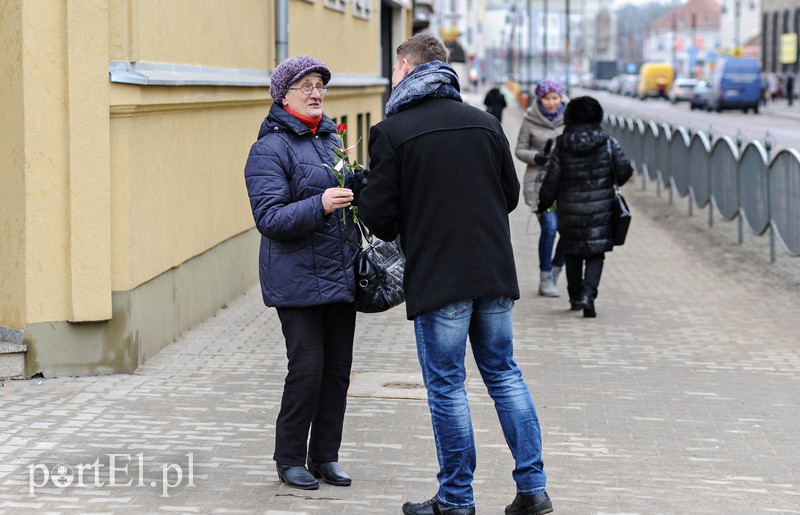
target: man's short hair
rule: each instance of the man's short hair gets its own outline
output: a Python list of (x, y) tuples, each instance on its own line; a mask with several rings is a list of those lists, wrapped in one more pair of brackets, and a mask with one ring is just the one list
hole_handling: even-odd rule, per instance
[(436, 60), (447, 62), (448, 52), (442, 41), (430, 34), (424, 33), (420, 33), (411, 37), (397, 47), (396, 53), (398, 58), (404, 58), (408, 60), (411, 65), (415, 67), (428, 62)]

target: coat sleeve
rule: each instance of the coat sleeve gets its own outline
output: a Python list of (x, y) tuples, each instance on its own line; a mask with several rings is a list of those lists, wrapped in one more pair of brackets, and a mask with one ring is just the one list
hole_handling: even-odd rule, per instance
[(550, 208), (557, 199), (561, 178), (560, 153), (555, 149), (550, 155), (546, 168), (546, 172), (539, 194), (538, 212), (543, 212)]
[(500, 127), (501, 132), (499, 132), (500, 142), (502, 150), (502, 154), (501, 182), (509, 213), (515, 209), (519, 203), (520, 185), (517, 175), (513, 158), (511, 154), (509, 143)]
[(286, 241), (302, 237), (324, 227), (327, 222), (321, 199), (321, 193), (300, 199), (295, 198), (289, 179), (290, 173), (288, 163), (277, 154), (272, 146), (258, 140), (251, 148), (245, 168), (245, 180), (256, 226), (262, 235), (274, 241)]
[(633, 173), (633, 169), (630, 163), (630, 161), (624, 153), (616, 139), (611, 138), (611, 142), (613, 166), (616, 174), (617, 183), (621, 186), (627, 182), (631, 177)]
[(523, 162), (529, 165), (535, 165), (534, 157), (538, 150), (534, 149), (531, 144), (533, 124), (527, 120), (523, 120), (518, 136), (515, 149), (515, 156)]
[(395, 151), (389, 139), (378, 125), (371, 127), (369, 145), (370, 167), (369, 177), (366, 185), (360, 195), (358, 209), (359, 217), (373, 234), (384, 241), (392, 241), (399, 235), (400, 204), (400, 163)]

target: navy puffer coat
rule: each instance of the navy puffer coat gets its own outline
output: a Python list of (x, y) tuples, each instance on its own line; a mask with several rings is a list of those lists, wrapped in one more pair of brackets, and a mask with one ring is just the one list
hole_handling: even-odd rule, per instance
[(609, 134), (597, 125), (578, 125), (566, 129), (556, 140), (556, 147), (547, 163), (547, 170), (539, 195), (539, 210), (545, 210), (557, 200), (558, 228), (560, 243), (565, 253), (586, 257), (613, 250), (614, 242), (613, 234), (612, 209), (615, 194), (611, 163), (613, 159), (618, 184), (622, 185), (631, 177), (633, 170), (617, 141), (611, 138), (611, 154), (608, 149)]
[(258, 140), (252, 145), (245, 169), (245, 179), (256, 226), (261, 235), (259, 267), (262, 294), (265, 304), (272, 307), (304, 307), (340, 302), (353, 302), (355, 289), (354, 258), (360, 246), (360, 236), (349, 213), (346, 226), (342, 221), (342, 211), (338, 210), (326, 216), (321, 202), (322, 193), (328, 188), (339, 186), (338, 180), (322, 163), (334, 166), (335, 155), (332, 149), (341, 145), (334, 122), (324, 114), (315, 135), (302, 123), (277, 104), (273, 104), (259, 131)]

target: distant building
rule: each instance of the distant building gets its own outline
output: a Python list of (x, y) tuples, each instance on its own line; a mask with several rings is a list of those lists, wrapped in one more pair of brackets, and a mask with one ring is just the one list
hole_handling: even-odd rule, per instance
[(762, 0), (761, 29), (761, 54), (762, 70), (779, 73), (798, 73), (798, 34), (800, 34), (800, 5), (797, 0)]
[(568, 72), (573, 83), (580, 79), (584, 73), (589, 71), (593, 61), (613, 59), (616, 54), (616, 23), (611, 0), (487, 0), (484, 21), (484, 38), (486, 53), (486, 69), (490, 78), (509, 77), (527, 86), (546, 76), (559, 78), (565, 80)]
[(644, 46), (644, 61), (672, 62), (678, 76), (691, 77), (706, 77), (723, 48), (720, 36), (721, 5), (715, 0), (689, 0), (688, 2), (670, 11), (646, 26)]

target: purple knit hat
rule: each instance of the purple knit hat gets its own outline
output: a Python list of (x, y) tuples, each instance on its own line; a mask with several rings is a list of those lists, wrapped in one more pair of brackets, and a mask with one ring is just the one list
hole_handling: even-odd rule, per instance
[(323, 79), (323, 84), (327, 85), (331, 77), (331, 73), (324, 63), (310, 56), (295, 56), (286, 59), (276, 66), (271, 75), (270, 84), (270, 94), (276, 103), (281, 101), (285, 96), (290, 86), (304, 76), (312, 72), (319, 73)]
[(535, 92), (537, 98), (541, 99), (547, 94), (552, 92), (556, 93), (560, 96), (563, 96), (565, 89), (563, 84), (559, 81), (555, 79), (544, 79), (539, 81), (536, 87)]

